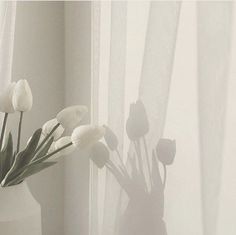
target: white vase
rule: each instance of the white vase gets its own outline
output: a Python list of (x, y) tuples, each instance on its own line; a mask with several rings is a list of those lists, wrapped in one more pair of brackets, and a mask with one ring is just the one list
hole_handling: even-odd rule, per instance
[(41, 228), (41, 209), (39, 203), (35, 200), (30, 191), (27, 184), (24, 182), (15, 186), (5, 187), (0, 187), (0, 234), (3, 235), (42, 235)]

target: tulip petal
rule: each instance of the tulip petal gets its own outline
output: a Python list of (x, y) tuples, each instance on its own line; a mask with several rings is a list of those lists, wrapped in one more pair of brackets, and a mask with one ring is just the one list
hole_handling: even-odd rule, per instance
[(78, 126), (81, 121), (86, 113), (88, 112), (88, 110), (86, 106), (77, 105), (75, 106), (71, 106), (64, 109), (58, 113), (56, 117), (58, 122), (66, 129), (73, 129)]
[[(42, 129), (42, 133), (46, 136), (49, 134), (58, 123), (57, 119), (55, 118), (53, 119), (52, 119), (48, 121), (43, 125)], [(62, 135), (64, 131), (64, 127), (63, 129), (62, 125), (59, 125), (57, 129), (53, 132), (52, 136), (54, 137), (54, 141), (55, 140), (59, 139)]]
[[(70, 136), (66, 136), (61, 138), (55, 142), (55, 150), (59, 149), (67, 144), (71, 143), (71, 138)], [(72, 153), (76, 148), (74, 145), (72, 145), (64, 149), (59, 152), (61, 156), (62, 155), (68, 155)]]
[(6, 89), (3, 90), (0, 95), (0, 112), (7, 113), (13, 113), (15, 112), (12, 101), (12, 98), (16, 83), (14, 82), (13, 82), (7, 86)]
[(105, 133), (105, 128), (101, 126), (86, 125), (82, 125), (78, 127), (74, 129), (74, 130), (71, 137), (72, 143), (76, 146), (83, 149), (83, 148), (87, 148), (91, 146), (103, 137)]

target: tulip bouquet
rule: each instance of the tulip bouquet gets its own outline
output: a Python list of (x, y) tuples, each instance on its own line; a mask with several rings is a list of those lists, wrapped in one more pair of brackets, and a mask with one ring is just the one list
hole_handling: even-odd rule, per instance
[[(46, 122), (43, 127), (36, 130), (30, 138), (26, 146), (21, 149), (21, 136), (23, 119), (24, 113), (28, 111), (32, 108), (33, 100), (32, 93), (29, 85), (26, 80), (20, 80), (16, 83), (11, 83), (0, 95), (0, 112), (4, 113), (4, 117), (2, 125), (0, 140), (0, 182), (2, 187), (15, 185), (21, 183), (26, 178), (41, 171), (42, 170), (55, 164), (58, 157), (64, 155), (70, 154), (76, 147), (85, 148), (90, 146), (103, 137), (105, 130), (103, 127), (88, 125), (79, 125), (81, 120), (87, 112), (87, 107), (78, 105), (67, 107), (57, 114), (55, 118)], [(6, 139), (7, 122), (9, 114), (13, 113), (18, 111), (19, 115), (18, 134), (16, 147), (14, 150), (13, 138), (10, 131)], [(74, 129), (71, 136), (62, 136), (65, 129)]]
[[(95, 143), (91, 150), (91, 159), (99, 168), (106, 167), (114, 176), (128, 197), (129, 198), (129, 202), (120, 221), (117, 234), (128, 235), (139, 235), (148, 234), (149, 230), (151, 235), (157, 234), (162, 235), (167, 235), (166, 231), (165, 222), (163, 221), (164, 201), (164, 189), (166, 184), (167, 166), (172, 164), (176, 153), (176, 145), (175, 140), (161, 138), (155, 147), (150, 152), (147, 146), (146, 136), (149, 131), (149, 124), (146, 112), (143, 104), (140, 100), (135, 103), (130, 105), (130, 111), (128, 119), (126, 123), (126, 131), (131, 143), (131, 147), (125, 164), (118, 149), (118, 140), (114, 132), (109, 127), (105, 126), (105, 136), (104, 134), (105, 143), (99, 142)], [(161, 177), (159, 166), (161, 163), (163, 167), (163, 176)], [(116, 221), (120, 219), (118, 217)]]

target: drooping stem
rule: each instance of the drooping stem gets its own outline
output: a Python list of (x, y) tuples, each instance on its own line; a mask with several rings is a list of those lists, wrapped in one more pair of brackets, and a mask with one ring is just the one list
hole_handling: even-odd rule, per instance
[(21, 135), (22, 123), (23, 117), (23, 113), (21, 110), (20, 114), (20, 118), (18, 127), (18, 131), (17, 146), (17, 154), (19, 152), (20, 148), (20, 143)]
[(128, 195), (130, 194), (129, 189), (129, 183), (130, 177), (128, 176), (124, 176), (115, 165), (111, 160), (108, 160), (108, 162), (106, 164), (107, 169), (110, 171), (117, 180), (118, 182), (121, 186), (127, 193)]
[(47, 141), (56, 130), (60, 125), (60, 123), (57, 123), (50, 132), (43, 140), (36, 149), (35, 151), (35, 155)]
[(125, 173), (128, 175), (128, 172), (126, 167), (125, 164), (124, 164), (119, 151), (118, 149), (114, 150), (116, 151), (118, 158), (121, 164), (121, 166)]
[(34, 161), (30, 164), (28, 166), (32, 164), (35, 164), (43, 161), (49, 158), (62, 150), (71, 146), (72, 145), (74, 144), (71, 142), (67, 144), (66, 144), (60, 148), (59, 148), (56, 150), (42, 157), (37, 159), (37, 160)]
[(163, 181), (163, 189), (165, 189), (166, 182), (167, 176), (167, 172), (166, 165), (162, 163), (163, 165), (164, 174)]
[(6, 125), (7, 123), (8, 113), (5, 113), (4, 116), (4, 120), (3, 121), (1, 133), (0, 142), (0, 151), (2, 149), (3, 141), (5, 133)]
[(121, 164), (119, 167), (119, 168), (124, 175), (125, 176), (129, 178), (130, 177), (128, 172), (127, 168), (123, 162), (123, 161), (120, 154), (118, 149), (115, 150), (119, 160)]
[(150, 177), (150, 183), (153, 184), (152, 179), (151, 173), (151, 169), (150, 165), (149, 158), (148, 150), (145, 136), (143, 136), (143, 139), (142, 137), (145, 151), (147, 164), (149, 177)]
[(125, 179), (124, 178), (117, 168), (115, 167), (114, 169), (114, 165), (109, 164), (111, 163), (106, 163), (106, 165), (107, 169), (111, 172), (116, 179), (117, 181), (120, 185), (126, 192), (129, 196), (129, 189), (127, 185), (129, 184), (125, 183)]
[[(18, 173), (22, 173), (23, 172), (28, 168), (31, 166), (44, 161), (45, 160), (46, 160), (52, 156), (53, 155), (70, 146), (74, 143), (71, 142), (54, 151), (49, 154), (46, 155), (40, 158), (21, 168), (20, 167), (20, 171), (18, 171)], [(7, 175), (4, 177), (7, 178), (8, 174), (12, 173), (11, 172), (11, 170), (9, 170)], [(13, 164), (11, 169), (15, 167), (14, 166)], [(3, 183), (2, 185), (4, 185)]]
[(116, 151), (118, 157), (121, 164), (123, 165), (124, 164), (118, 149), (114, 150)]
[(115, 171), (119, 174), (121, 175), (119, 176), (122, 176), (122, 172), (120, 172), (119, 168), (117, 168), (115, 164), (109, 159), (106, 164), (108, 166), (109, 166)]

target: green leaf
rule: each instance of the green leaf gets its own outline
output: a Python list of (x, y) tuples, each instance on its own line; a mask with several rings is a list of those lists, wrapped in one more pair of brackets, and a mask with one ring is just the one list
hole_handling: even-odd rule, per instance
[(27, 169), (21, 174), (13, 180), (5, 184), (7, 186), (18, 184), (24, 180), (24, 179), (45, 169), (57, 163), (58, 162), (45, 162), (37, 164), (31, 166)]
[(9, 133), (8, 139), (5, 146), (4, 147), (0, 154), (0, 180), (2, 180), (10, 169), (13, 161), (14, 156), (13, 153), (13, 141), (11, 133)]
[(0, 179), (2, 182), (3, 176), (3, 171), (4, 165), (3, 158), (4, 158), (3, 154), (4, 156), (3, 152), (0, 151)]
[(26, 166), (31, 161), (35, 154), (35, 151), (38, 145), (40, 138), (42, 130), (41, 128), (37, 130), (36, 130), (32, 137), (27, 146), (24, 150), (20, 152), (16, 155), (13, 163), (10, 170), (9, 170), (4, 179), (5, 182), (9, 182), (10, 181), (14, 178), (21, 173), (21, 169)]
[(39, 153), (35, 155), (35, 156), (32, 160), (31, 162), (40, 158), (41, 158), (47, 154), (49, 149), (50, 149), (51, 146), (54, 140), (54, 139), (52, 136), (49, 140), (43, 147)]
[(25, 166), (26, 165), (31, 161), (35, 154), (35, 151), (39, 143), (40, 138), (41, 136), (42, 130), (41, 128), (37, 130), (36, 130), (28, 144), (25, 150), (24, 150), (20, 153), (18, 157), (18, 161), (20, 161), (21, 165)]

